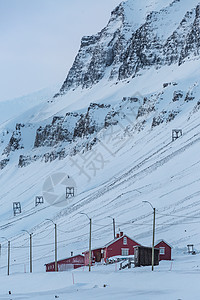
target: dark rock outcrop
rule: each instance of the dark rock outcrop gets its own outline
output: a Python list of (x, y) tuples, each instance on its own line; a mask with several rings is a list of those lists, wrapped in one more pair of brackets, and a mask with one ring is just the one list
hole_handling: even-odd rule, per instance
[[(121, 80), (139, 75), (142, 70), (153, 67), (160, 68), (161, 66), (175, 64), (181, 65), (188, 59), (192, 57), (198, 58), (200, 54), (200, 4), (193, 8), (192, 3), (190, 11), (183, 11), (184, 4), (184, 0), (175, 0), (168, 6), (158, 11), (153, 11), (148, 14), (142, 25), (133, 27), (126, 17), (126, 10), (128, 6), (135, 4), (130, 1), (123, 2), (112, 12), (110, 20), (105, 28), (100, 32), (93, 36), (82, 37), (80, 49), (70, 70), (59, 92), (54, 96), (64, 95), (69, 89), (76, 89), (77, 87), (86, 88), (90, 87), (99, 82), (105, 76), (109, 79)], [(182, 18), (176, 19), (173, 13), (182, 10)], [(171, 23), (168, 29), (165, 24), (165, 18)], [(172, 16), (170, 21), (169, 16)]]
[(15, 151), (21, 149), (25, 148), (24, 147), (22, 143), (21, 134), (21, 128), (22, 128), (26, 125), (22, 124), (16, 124), (16, 129), (13, 133), (8, 144), (6, 148), (4, 149), (3, 154), (4, 156), (4, 154), (8, 156), (9, 155), (11, 151)]
[(0, 169), (3, 170), (1, 169), (5, 168), (9, 161), (9, 159), (4, 159), (0, 161)]

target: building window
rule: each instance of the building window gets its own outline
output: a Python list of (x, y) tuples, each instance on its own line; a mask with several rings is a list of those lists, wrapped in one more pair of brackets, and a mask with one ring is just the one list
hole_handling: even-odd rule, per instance
[(127, 245), (127, 237), (124, 237), (123, 240), (123, 245)]
[(160, 249), (159, 253), (161, 254), (159, 255), (165, 255), (165, 247), (161, 247), (158, 249)]
[(122, 256), (128, 256), (129, 254), (129, 249), (125, 248), (122, 248), (121, 250)]

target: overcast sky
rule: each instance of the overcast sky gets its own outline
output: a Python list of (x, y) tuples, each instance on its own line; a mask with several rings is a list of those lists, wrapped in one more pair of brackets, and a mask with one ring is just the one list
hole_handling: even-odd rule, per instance
[(68, 71), (80, 46), (80, 40), (83, 35), (91, 35), (102, 29), (107, 24), (111, 12), (122, 0), (0, 0), (0, 97), (0, 101), (21, 96), (64, 81)]

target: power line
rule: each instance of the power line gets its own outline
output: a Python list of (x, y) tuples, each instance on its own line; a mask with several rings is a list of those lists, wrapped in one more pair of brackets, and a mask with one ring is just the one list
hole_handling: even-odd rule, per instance
[(200, 215), (199, 217), (184, 215), (179, 215), (169, 214), (165, 214), (157, 212), (158, 215), (167, 216), (171, 216), (181, 218), (191, 218), (189, 219), (194, 218), (200, 219)]

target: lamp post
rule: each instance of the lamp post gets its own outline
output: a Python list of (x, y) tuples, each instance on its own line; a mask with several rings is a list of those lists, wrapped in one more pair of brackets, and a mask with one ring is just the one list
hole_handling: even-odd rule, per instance
[(48, 219), (45, 220), (51, 221), (54, 225), (55, 233), (55, 272), (59, 271), (58, 270), (57, 257), (57, 224), (52, 221), (54, 220)]
[(1, 237), (1, 238), (6, 240), (8, 243), (8, 261), (7, 272), (8, 277), (10, 273), (10, 242), (7, 238), (3, 237)]
[(21, 230), (24, 232), (28, 233), (29, 234), (30, 248), (30, 273), (32, 273), (32, 237), (33, 233), (31, 233), (26, 230)]
[(108, 218), (112, 218), (113, 222), (113, 229), (114, 239), (116, 239), (115, 228), (115, 218), (114, 218), (110, 216), (108, 216)]
[(155, 210), (156, 210), (153, 206), (149, 201), (143, 201), (141, 202), (148, 203), (150, 205), (153, 210), (153, 233), (152, 248), (152, 272), (154, 269), (154, 249), (155, 233)]
[(92, 224), (92, 219), (90, 218), (89, 217), (86, 213), (80, 212), (82, 213), (78, 213), (81, 214), (86, 215), (90, 222), (90, 226), (89, 241), (89, 273), (91, 270), (91, 238)]

